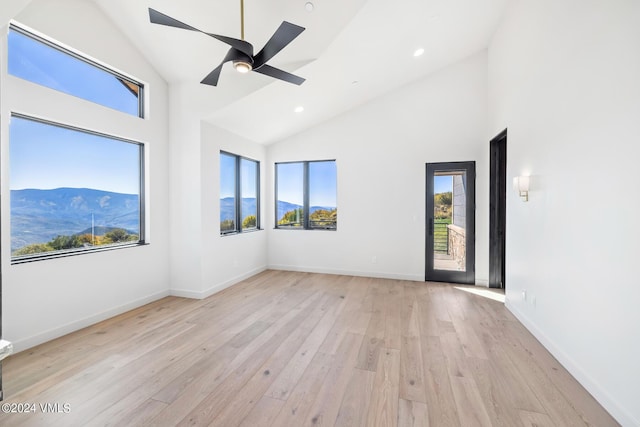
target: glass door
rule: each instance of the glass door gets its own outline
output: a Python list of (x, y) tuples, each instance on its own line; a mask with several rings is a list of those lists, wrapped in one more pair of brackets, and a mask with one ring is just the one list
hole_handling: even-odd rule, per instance
[(427, 223), (426, 250), (426, 269), (425, 280), (467, 284), (475, 284), (475, 162), (451, 162), (447, 163), (428, 163), (426, 167), (427, 171), (426, 184), (427, 210), (426, 219)]

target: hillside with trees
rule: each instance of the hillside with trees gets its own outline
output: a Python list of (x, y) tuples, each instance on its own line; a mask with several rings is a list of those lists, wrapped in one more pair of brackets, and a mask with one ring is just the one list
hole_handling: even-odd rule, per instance
[[(309, 226), (312, 228), (336, 229), (337, 225), (337, 208), (320, 208), (316, 207), (312, 208), (312, 212), (309, 216)], [(296, 228), (302, 228), (303, 226), (302, 222), (304, 217), (302, 207), (285, 212), (278, 221), (278, 225)]]
[(116, 228), (100, 236), (88, 233), (71, 235), (59, 235), (45, 243), (36, 243), (25, 246), (13, 252), (13, 256), (31, 255), (41, 253), (64, 250), (74, 249), (84, 247), (91, 247), (130, 242), (135, 242), (139, 240), (139, 235), (131, 233), (124, 229)]
[(443, 193), (438, 193), (434, 195), (434, 211), (435, 219), (445, 220), (448, 219), (451, 224), (452, 212), (452, 192), (445, 192)]

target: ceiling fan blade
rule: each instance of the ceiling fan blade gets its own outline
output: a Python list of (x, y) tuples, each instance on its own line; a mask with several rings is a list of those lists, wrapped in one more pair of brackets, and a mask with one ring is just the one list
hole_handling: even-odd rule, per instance
[(260, 52), (254, 57), (254, 65), (257, 69), (262, 66), (296, 38), (300, 34), (305, 30), (305, 28), (285, 21), (283, 21), (281, 25), (267, 42)]
[(246, 41), (220, 35), (205, 32), (194, 27), (177, 20), (154, 9), (149, 8), (149, 15), (151, 23), (157, 24), (193, 31), (202, 33), (221, 41), (242, 52), (251, 57), (253, 56), (253, 46)]
[(196, 28), (177, 20), (154, 9), (149, 8), (149, 15), (151, 23), (163, 25), (177, 28), (199, 32), (203, 32)]
[(217, 85), (222, 68), (224, 64), (224, 62), (217, 67), (208, 74), (208, 75), (199, 83), (213, 86), (217, 86)]
[(246, 61), (247, 57), (244, 53), (234, 48), (230, 48), (221, 63), (204, 78), (200, 83), (213, 86), (217, 86), (217, 85), (222, 68), (225, 63), (230, 61), (241, 60)]
[(288, 82), (293, 84), (300, 85), (305, 81), (305, 79), (287, 72), (268, 65), (263, 65), (259, 68), (254, 68), (253, 71), (281, 80)]
[(209, 33), (204, 33), (210, 36), (225, 43), (250, 57), (253, 57), (253, 47), (251, 43), (241, 40), (230, 37)]

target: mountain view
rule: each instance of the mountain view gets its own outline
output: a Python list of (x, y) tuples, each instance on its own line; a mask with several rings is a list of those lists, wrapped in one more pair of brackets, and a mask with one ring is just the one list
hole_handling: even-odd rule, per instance
[[(293, 211), (298, 209), (302, 209), (301, 205), (291, 203), (284, 201), (278, 201), (278, 210), (277, 210), (279, 218), (288, 212)], [(336, 209), (335, 207), (315, 206), (311, 206), (309, 214), (312, 214), (319, 210), (323, 210), (330, 211)]]
[[(278, 201), (277, 206), (277, 223), (279, 227), (294, 228), (301, 228), (303, 219), (303, 206), (283, 201)], [(309, 207), (309, 227), (319, 229), (336, 229), (337, 221), (337, 207), (315, 206)]]
[[(225, 221), (233, 221), (235, 218), (234, 208), (235, 209), (234, 197), (220, 198), (220, 220), (222, 224)], [(315, 219), (314, 214), (318, 217), (317, 221), (323, 223), (330, 223), (335, 225), (335, 220), (327, 219), (333, 211), (335, 214), (336, 207), (312, 206), (310, 209), (310, 215), (312, 215), (312, 220)], [(291, 203), (284, 201), (278, 201), (277, 205), (278, 221), (282, 224), (280, 221), (284, 219), (287, 215), (294, 216), (296, 211), (301, 211), (302, 205)], [(256, 210), (256, 198), (242, 198), (242, 212), (253, 214)]]
[[(107, 242), (123, 241), (122, 239), (139, 234), (139, 204), (138, 195), (117, 193), (85, 188), (59, 188), (48, 190), (29, 189), (11, 190), (11, 253), (30, 245), (45, 244), (60, 236), (78, 236), (92, 233), (92, 216), (95, 236), (103, 236), (110, 233), (115, 235)], [(117, 234), (121, 240), (115, 240)]]
[[(235, 219), (235, 202), (233, 197), (228, 197), (220, 199), (220, 220), (222, 221)], [(242, 198), (242, 212), (247, 213), (254, 214), (256, 211), (256, 198)]]

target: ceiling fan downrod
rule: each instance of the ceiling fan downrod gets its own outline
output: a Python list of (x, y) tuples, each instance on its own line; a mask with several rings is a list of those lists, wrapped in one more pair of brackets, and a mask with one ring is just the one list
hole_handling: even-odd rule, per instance
[(240, 0), (241, 6), (240, 4), (241, 18), (241, 40), (245, 40), (244, 25), (244, 0)]
[[(236, 70), (241, 73), (247, 73), (253, 69), (253, 61), (251, 57), (247, 56), (244, 58), (233, 60), (233, 65)], [(243, 41), (245, 40), (244, 27), (244, 0), (240, 0), (241, 22), (241, 40)]]

